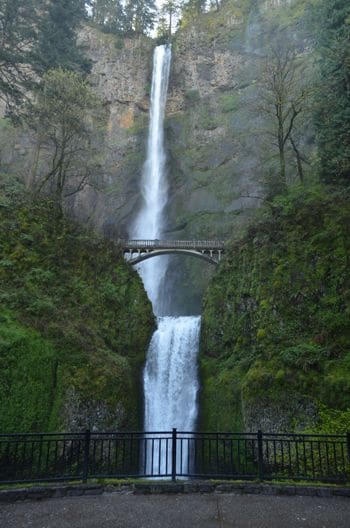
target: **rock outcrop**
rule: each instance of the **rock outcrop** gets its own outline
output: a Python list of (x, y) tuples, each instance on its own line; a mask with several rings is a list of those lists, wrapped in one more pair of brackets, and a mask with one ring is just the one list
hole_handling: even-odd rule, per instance
[(106, 106), (108, 117), (106, 136), (101, 163), (101, 173), (98, 179), (99, 183), (99, 191), (87, 190), (77, 196), (74, 206), (75, 212), (81, 218), (89, 218), (91, 223), (111, 236), (126, 235), (130, 217), (136, 213), (139, 196), (139, 186), (142, 164), (144, 159), (145, 139), (148, 123), (149, 94), (153, 41), (144, 37), (137, 39), (121, 39), (113, 35), (104, 34), (94, 28), (87, 26), (81, 32), (79, 38), (93, 64), (89, 80)]

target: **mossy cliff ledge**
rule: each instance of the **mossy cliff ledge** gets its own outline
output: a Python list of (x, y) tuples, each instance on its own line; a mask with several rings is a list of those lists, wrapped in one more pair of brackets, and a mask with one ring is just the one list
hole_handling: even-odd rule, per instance
[(350, 429), (350, 286), (349, 279), (350, 237), (350, 198), (348, 193), (331, 193), (318, 188), (307, 191), (300, 189), (292, 191), (289, 196), (274, 200), (271, 211), (250, 227), (244, 237), (233, 243), (210, 285), (205, 297), (200, 357), (202, 381), (201, 400), (201, 428), (211, 430), (281, 431), (304, 430), (331, 432), (343, 432)]
[(76, 431), (89, 427), (95, 430), (140, 428), (142, 418), (141, 375), (145, 354), (154, 326), (152, 310), (139, 276), (125, 263), (118, 247), (104, 240), (95, 238), (71, 222), (55, 219), (55, 211), (49, 202), (11, 207), (3, 202), (0, 209), (0, 300), (0, 432), (69, 430)]

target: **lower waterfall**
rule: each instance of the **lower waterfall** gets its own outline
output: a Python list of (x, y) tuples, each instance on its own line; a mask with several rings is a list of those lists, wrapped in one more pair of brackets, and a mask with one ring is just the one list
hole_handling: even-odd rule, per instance
[(197, 357), (200, 327), (200, 317), (181, 316), (183, 317), (158, 317), (158, 327), (153, 336), (148, 352), (147, 361), (144, 372), (145, 412), (145, 430), (152, 431), (170, 430), (175, 427), (183, 431), (192, 431), (197, 415), (197, 394), (198, 390)]
[[(174, 427), (181, 431), (190, 432), (194, 430), (197, 413), (197, 396), (198, 388), (197, 355), (199, 343), (200, 325), (200, 316), (183, 316), (179, 317), (158, 317), (158, 327), (152, 338), (148, 353), (144, 374), (145, 416), (145, 431), (169, 431)], [(159, 444), (155, 448), (153, 467), (150, 458), (147, 462), (147, 473), (165, 473), (165, 455), (161, 459), (160, 467), (158, 462)], [(187, 472), (188, 446), (186, 442), (182, 455), (183, 460), (182, 471)], [(169, 457), (170, 447), (167, 456)]]

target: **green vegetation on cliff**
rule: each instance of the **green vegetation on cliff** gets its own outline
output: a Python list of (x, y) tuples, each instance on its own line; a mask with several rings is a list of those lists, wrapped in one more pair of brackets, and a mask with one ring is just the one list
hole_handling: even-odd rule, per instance
[[(232, 247), (209, 288), (205, 301), (201, 355), (202, 389), (202, 427), (210, 429), (316, 430), (327, 432), (350, 430), (350, 326), (349, 322), (350, 302), (349, 259), (350, 252), (349, 149), (349, 23), (350, 7), (346, 0), (325, 0), (282, 2), (255, 2), (261, 9), (251, 11), (248, 18), (245, 45), (252, 52), (261, 48), (267, 63), (257, 68), (258, 97), (239, 98), (236, 112), (240, 112), (247, 100), (252, 104), (247, 141), (253, 159), (259, 149), (263, 153), (256, 167), (261, 186), (253, 194), (262, 196), (269, 212), (260, 212), (243, 236), (231, 229), (230, 238), (236, 233)], [(315, 187), (313, 182), (322, 181), (334, 187)], [(234, 123), (235, 137), (241, 133), (237, 119)], [(254, 121), (260, 131), (261, 140), (254, 131)], [(232, 170), (231, 182), (233, 190), (237, 188)], [(295, 188), (297, 175), (304, 185)], [(242, 172), (247, 180), (248, 173), (245, 166)], [(248, 153), (243, 151), (242, 159), (248, 159)], [(277, 145), (280, 166), (276, 163)]]
[(95, 238), (68, 220), (55, 221), (55, 209), (50, 202), (24, 203), (13, 208), (3, 196), (0, 209), (0, 301), (0, 430), (4, 432), (68, 429), (77, 430), (88, 426), (96, 428), (137, 428), (141, 418), (139, 378), (154, 322), (151, 307), (136, 272), (125, 263), (118, 248), (110, 242)]
[(201, 350), (201, 368), (203, 384), (201, 399), (202, 408), (201, 427), (208, 429), (284, 430), (315, 428), (322, 431), (349, 430), (350, 386), (350, 281), (349, 277), (350, 239), (350, 197), (348, 192), (331, 191), (321, 187), (308, 190), (298, 188), (275, 200), (269, 213), (249, 228), (245, 236), (234, 242), (212, 282), (205, 298)]

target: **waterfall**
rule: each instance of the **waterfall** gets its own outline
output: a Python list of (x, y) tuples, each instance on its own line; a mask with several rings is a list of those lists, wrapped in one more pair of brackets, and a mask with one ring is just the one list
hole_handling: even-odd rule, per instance
[[(153, 69), (151, 93), (150, 119), (147, 150), (147, 156), (142, 175), (141, 188), (143, 200), (141, 209), (133, 225), (131, 232), (131, 237), (137, 239), (158, 239), (161, 235), (164, 228), (164, 211), (168, 197), (168, 187), (166, 173), (166, 156), (164, 144), (164, 117), (171, 60), (171, 48), (164, 46), (159, 46), (155, 48), (153, 59)], [(161, 311), (161, 285), (166, 273), (167, 263), (167, 257), (158, 257), (139, 266), (139, 271), (144, 283), (145, 288), (152, 303), (155, 314), (159, 315)]]
[[(141, 276), (157, 317), (157, 327), (150, 344), (144, 370), (144, 390), (145, 410), (144, 425), (145, 431), (168, 431), (174, 427), (189, 432), (194, 429), (197, 412), (198, 375), (197, 370), (197, 358), (199, 342), (200, 317), (173, 317), (168, 314), (164, 314), (162, 309), (164, 292), (162, 285), (165, 279), (169, 257), (154, 257), (139, 265), (138, 270)], [(164, 143), (164, 118), (171, 59), (171, 49), (167, 46), (158, 46), (154, 50), (149, 133), (147, 147), (147, 155), (142, 174), (141, 189), (143, 201), (140, 211), (130, 231), (131, 237), (137, 239), (154, 239), (161, 238), (165, 224), (165, 209), (168, 198), (168, 188), (166, 168), (166, 155)], [(147, 473), (163, 473), (166, 460), (161, 461), (160, 467), (152, 463), (148, 456), (147, 465)], [(159, 452), (156, 445), (153, 459), (157, 460)]]

